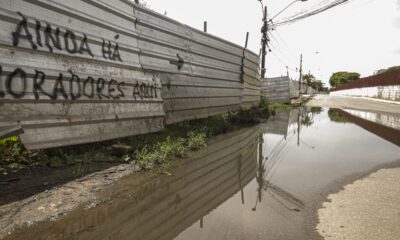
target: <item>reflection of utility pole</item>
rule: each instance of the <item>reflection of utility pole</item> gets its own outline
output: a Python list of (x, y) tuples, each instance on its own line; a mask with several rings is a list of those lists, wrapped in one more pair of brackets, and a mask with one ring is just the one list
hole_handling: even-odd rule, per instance
[(244, 193), (242, 183), (241, 175), (242, 161), (242, 153), (239, 158), (238, 165), (238, 169), (239, 185), (241, 193), (241, 198), (243, 206), (245, 203), (244, 197)]
[(303, 59), (303, 55), (301, 54), (300, 58), (300, 62), (299, 75), (299, 98), (300, 96), (301, 90), (302, 74), (302, 66), (303, 62), (302, 64)]
[(298, 115), (298, 119), (297, 124), (298, 122), (297, 137), (297, 146), (300, 146), (300, 128), (301, 130), (300, 125), (300, 109), (297, 110), (299, 110)]
[(259, 141), (259, 145), (258, 149), (259, 153), (258, 160), (256, 177), (257, 183), (258, 184), (257, 195), (258, 195), (256, 201), (255, 205), (252, 209), (252, 211), (256, 211), (257, 204), (262, 201), (262, 194), (263, 188), (265, 184), (264, 179), (264, 174), (265, 172), (263, 160), (264, 160), (263, 155), (263, 142), (264, 144), (263, 134), (260, 134)]
[(262, 191), (264, 179), (263, 178), (264, 171), (263, 156), (262, 152), (263, 148), (262, 149), (264, 140), (263, 138), (263, 134), (260, 134), (259, 141), (259, 152), (258, 175), (258, 181), (259, 185), (258, 189), (259, 193), (259, 202), (261, 202), (262, 198)]

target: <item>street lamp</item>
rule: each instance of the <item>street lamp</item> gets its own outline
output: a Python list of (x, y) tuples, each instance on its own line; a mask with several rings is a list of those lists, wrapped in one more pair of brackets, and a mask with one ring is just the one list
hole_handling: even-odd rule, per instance
[(261, 0), (257, 0), (261, 3), (263, 14), (263, 25), (261, 29), (262, 37), (262, 50), (261, 55), (262, 53), (261, 66), (261, 77), (262, 79), (265, 78), (266, 69), (265, 66), (265, 62), (266, 52), (267, 46), (269, 41), (267, 33), (269, 27), (268, 22), (272, 22), (272, 20), (283, 12), (296, 2), (302, 1), (300, 2), (305, 2), (308, 0), (296, 0), (294, 1), (282, 10), (272, 18), (268, 21), (267, 18), (267, 9), (266, 5), (264, 8), (263, 1)]

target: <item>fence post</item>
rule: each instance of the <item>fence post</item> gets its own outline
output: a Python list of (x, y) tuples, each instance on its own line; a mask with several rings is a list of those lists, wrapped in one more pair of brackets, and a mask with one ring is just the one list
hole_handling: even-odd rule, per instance
[(244, 67), (245, 63), (245, 52), (247, 48), (248, 45), (249, 33), (248, 31), (246, 34), (245, 48), (244, 46), (243, 51), (242, 61), (241, 72), (241, 82), (244, 83), (244, 73), (245, 75), (244, 69), (245, 65)]

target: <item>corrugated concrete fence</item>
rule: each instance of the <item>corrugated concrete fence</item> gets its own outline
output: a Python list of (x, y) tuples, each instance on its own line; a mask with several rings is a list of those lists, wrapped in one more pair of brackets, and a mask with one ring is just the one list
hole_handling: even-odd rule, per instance
[[(262, 95), (266, 97), (270, 101), (280, 103), (289, 103), (291, 98), (299, 98), (299, 82), (294, 80), (290, 80), (289, 76), (282, 76), (280, 77), (261, 79), (262, 84), (261, 91)], [(317, 92), (312, 88), (302, 82), (300, 89), (300, 94), (313, 95)]]
[(283, 77), (279, 77), (262, 79), (262, 94), (267, 97), (267, 99), (273, 102), (283, 103), (287, 103), (290, 102), (290, 80), (288, 76), (281, 76)]
[(302, 83), (301, 82), (300, 91), (299, 90), (299, 81), (291, 80), (290, 85), (290, 94), (291, 98), (297, 98), (301, 95), (299, 93), (303, 94), (304, 95), (313, 95), (317, 93), (318, 92), (311, 87), (306, 84)]
[(43, 148), (93, 142), (158, 131), (163, 129), (165, 123), (172, 123), (190, 119), (206, 117), (242, 107), (246, 108), (258, 104), (260, 98), (259, 57), (244, 48), (192, 28), (149, 10), (136, 6), (133, 2), (126, 0), (2, 0), (0, 4), (0, 101), (0, 136), (20, 134), (23, 143), (30, 149)]

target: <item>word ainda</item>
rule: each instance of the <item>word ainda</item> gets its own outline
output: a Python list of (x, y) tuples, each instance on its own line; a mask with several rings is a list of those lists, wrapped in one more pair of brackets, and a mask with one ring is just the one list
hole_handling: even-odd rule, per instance
[[(67, 29), (62, 33), (58, 27), (54, 28), (48, 23), (43, 24), (36, 20), (35, 23), (35, 30), (33, 34), (30, 30), (29, 31), (27, 18), (22, 13), (18, 12), (22, 19), (17, 25), (16, 29), (12, 34), (13, 46), (17, 47), (21, 40), (26, 40), (29, 42), (32, 49), (37, 49), (40, 47), (44, 47), (48, 49), (48, 51), (52, 53), (56, 49), (62, 51), (64, 50), (71, 54), (87, 54), (94, 58), (87, 36), (83, 32), (82, 36), (78, 36), (73, 32)], [(103, 58), (115, 61), (122, 61), (119, 51), (119, 47), (118, 43), (112, 44), (111, 41), (102, 39), (102, 54)], [(116, 40), (120, 35), (116, 35)]]

